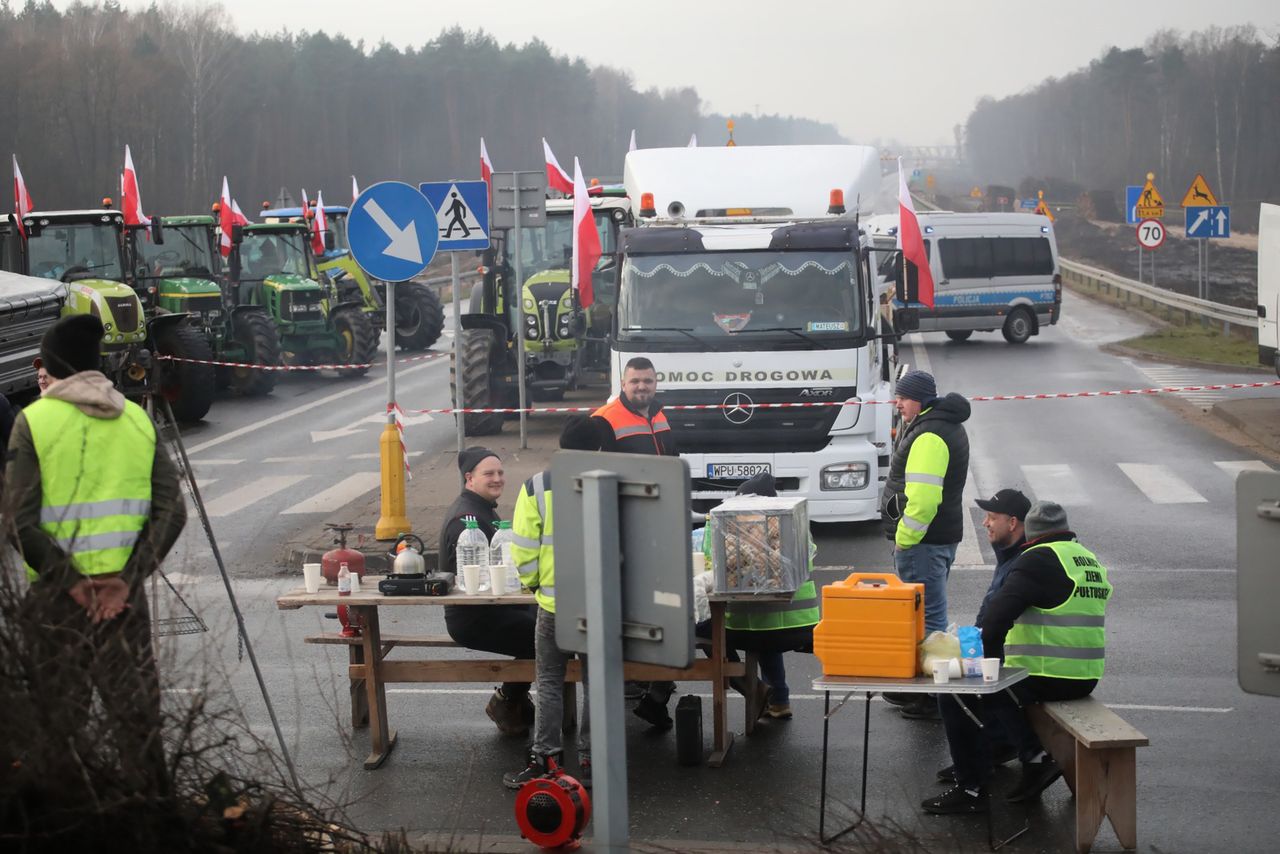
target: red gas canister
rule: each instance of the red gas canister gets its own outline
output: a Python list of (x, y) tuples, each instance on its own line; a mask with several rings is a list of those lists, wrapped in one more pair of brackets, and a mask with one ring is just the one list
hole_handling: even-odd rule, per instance
[(350, 572), (356, 574), (363, 580), (365, 573), (365, 559), (363, 553), (347, 547), (347, 536), (354, 526), (346, 523), (326, 523), (325, 528), (334, 532), (335, 536), (334, 542), (337, 547), (323, 554), (321, 562), (323, 577), (329, 585), (336, 585), (339, 571), (342, 563), (346, 563)]

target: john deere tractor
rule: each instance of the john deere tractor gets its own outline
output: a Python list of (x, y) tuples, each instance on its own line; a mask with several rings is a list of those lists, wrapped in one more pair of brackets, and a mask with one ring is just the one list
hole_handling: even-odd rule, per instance
[[(217, 223), (211, 215), (163, 217), (164, 243), (157, 243), (140, 230), (131, 230), (138, 260), (135, 277), (140, 293), (157, 314), (186, 313), (189, 322), (208, 341), (217, 361), (267, 365), (277, 365), (280, 359), (280, 344), (275, 322), (262, 305), (238, 304), (235, 289), (224, 284), (222, 258), (217, 248)], [(239, 367), (220, 367), (215, 372), (218, 388), (230, 387), (235, 393), (247, 396), (269, 394), (275, 385), (275, 372)]]
[[(67, 285), (68, 293), (62, 315), (86, 313), (99, 317), (104, 324), (103, 369), (127, 395), (140, 395), (149, 391), (159, 393), (168, 400), (178, 421), (195, 421), (205, 417), (213, 402), (213, 367), (207, 364), (152, 359), (153, 354), (203, 361), (211, 361), (213, 354), (206, 338), (193, 327), (184, 314), (152, 314), (149, 319), (143, 303), (133, 286), (137, 262), (133, 243), (126, 234), (122, 214), (115, 209), (33, 212), (22, 218), (28, 237), (24, 249), (24, 264), (30, 275), (62, 280)], [(149, 238), (158, 244), (163, 241), (163, 230), (158, 223)]]
[[(372, 362), (378, 350), (378, 333), (359, 301), (343, 297), (336, 286), (320, 274), (311, 251), (306, 225), (299, 223), (280, 222), (252, 224), (234, 229), (233, 248), (227, 264), (227, 280), (235, 306), (261, 306), (275, 323), (283, 361), (287, 364), (334, 364), (366, 365)], [(354, 367), (338, 370), (343, 376), (360, 376), (367, 372), (368, 367)]]
[[(318, 261), (318, 269), (334, 283), (343, 302), (359, 303), (379, 333), (385, 329), (386, 282), (368, 277), (351, 256), (347, 235), (348, 207), (324, 205), (326, 227), (325, 251)], [(444, 323), (444, 311), (438, 295), (426, 285), (413, 281), (396, 284), (396, 318), (395, 345), (401, 349), (412, 351), (428, 350), (440, 338)], [(265, 222), (305, 222), (304, 213), (300, 207), (266, 209), (261, 213)]]
[[(460, 347), (463, 353), (462, 404), (468, 408), (511, 408), (519, 399), (516, 330), (525, 337), (526, 385), (532, 400), (556, 400), (578, 385), (595, 381), (608, 382), (608, 335), (617, 288), (613, 254), (619, 229), (630, 221), (630, 202), (625, 196), (593, 195), (591, 201), (603, 252), (593, 277), (595, 304), (584, 309), (571, 285), (572, 225), (572, 199), (547, 201), (547, 224), (543, 228), (521, 230), (522, 269), (526, 278), (519, 292), (524, 314), (522, 323), (515, 299), (515, 268), (510, 231), (495, 231), (485, 255), (485, 276), (471, 293), (467, 312), (463, 314)], [(486, 435), (500, 432), (505, 418), (500, 414), (471, 413), (464, 416), (467, 435)], [(459, 381), (456, 364), (451, 378), (455, 388)]]

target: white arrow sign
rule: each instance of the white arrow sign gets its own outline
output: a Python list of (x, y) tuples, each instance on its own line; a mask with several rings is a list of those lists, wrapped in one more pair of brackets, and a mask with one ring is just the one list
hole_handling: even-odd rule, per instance
[(1193, 233), (1197, 232), (1200, 226), (1206, 221), (1209, 216), (1209, 210), (1202, 210), (1192, 224), (1187, 230), (1189, 233)]
[(403, 229), (399, 227), (373, 198), (365, 200), (363, 207), (379, 228), (391, 239), (383, 254), (420, 265), (423, 261), (415, 222), (411, 220)]
[(1221, 235), (1226, 233), (1226, 227), (1227, 215), (1223, 210), (1219, 209), (1217, 216), (1217, 234)]

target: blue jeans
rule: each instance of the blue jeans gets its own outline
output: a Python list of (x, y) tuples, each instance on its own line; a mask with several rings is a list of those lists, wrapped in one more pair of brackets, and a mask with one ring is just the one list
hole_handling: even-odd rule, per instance
[(955, 558), (958, 544), (939, 545), (921, 543), (904, 550), (899, 548), (894, 554), (895, 569), (900, 578), (905, 582), (923, 583), (925, 588), (925, 626), (926, 632), (947, 630), (947, 596), (946, 587), (950, 569)]

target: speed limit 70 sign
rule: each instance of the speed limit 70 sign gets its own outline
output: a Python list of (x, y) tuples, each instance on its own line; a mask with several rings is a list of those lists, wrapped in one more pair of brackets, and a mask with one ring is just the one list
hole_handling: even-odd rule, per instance
[(1158, 249), (1164, 242), (1166, 237), (1166, 230), (1161, 220), (1151, 219), (1144, 219), (1136, 227), (1137, 240), (1141, 247), (1150, 250)]

